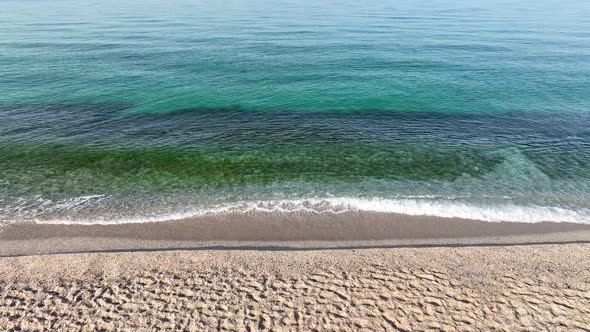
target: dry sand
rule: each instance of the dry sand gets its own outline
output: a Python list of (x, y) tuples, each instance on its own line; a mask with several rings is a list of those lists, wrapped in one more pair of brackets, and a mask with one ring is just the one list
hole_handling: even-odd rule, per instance
[[(154, 330), (343, 330), (421, 330), (590, 331), (590, 231), (562, 228), (560, 233), (548, 233), (540, 226), (530, 234), (499, 237), (492, 235), (478, 237), (398, 239), (374, 241), (338, 242), (193, 242), (168, 236), (158, 239), (155, 235), (119, 238), (92, 236), (91, 227), (69, 237), (60, 237), (57, 231), (45, 237), (36, 234), (27, 240), (21, 229), (0, 233), (0, 296), (0, 330)], [(55, 254), (56, 251), (78, 251), (70, 254)], [(50, 247), (62, 242), (59, 248)]]

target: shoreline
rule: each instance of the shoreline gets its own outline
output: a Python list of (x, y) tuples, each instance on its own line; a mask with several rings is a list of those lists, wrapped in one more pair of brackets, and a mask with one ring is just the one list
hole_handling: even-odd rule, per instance
[(67, 225), (22, 223), (5, 226), (0, 233), (0, 256), (14, 256), (84, 252), (121, 252), (171, 250), (235, 249), (280, 250), (311, 250), (349, 248), (375, 248), (488, 246), (567, 243), (590, 243), (590, 225), (565, 223), (518, 223), (508, 222), (500, 223), (470, 220), (412, 216), (382, 213), (295, 214), (252, 213), (209, 216), (178, 221), (108, 225)]

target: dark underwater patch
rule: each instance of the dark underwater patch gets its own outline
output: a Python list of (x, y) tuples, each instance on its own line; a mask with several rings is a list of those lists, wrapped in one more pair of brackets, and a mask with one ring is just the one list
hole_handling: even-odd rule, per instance
[(549, 113), (508, 113), (492, 114), (425, 112), (407, 112), (383, 109), (345, 112), (266, 110), (249, 110), (238, 107), (181, 109), (172, 112), (152, 113), (132, 113), (132, 104), (120, 103), (99, 104), (0, 104), (0, 116), (7, 120), (0, 123), (0, 142), (2, 146), (2, 168), (15, 170), (35, 166), (50, 178), (84, 170), (89, 174), (142, 179), (157, 182), (164, 178), (161, 186), (218, 185), (280, 181), (299, 179), (312, 181), (326, 179), (364, 179), (453, 180), (463, 175), (478, 177), (496, 168), (503, 160), (501, 155), (493, 152), (515, 147), (551, 178), (590, 178), (588, 168), (590, 157), (590, 113), (562, 113), (557, 116)]
[(258, 150), (207, 149), (201, 150), (165, 149), (160, 148), (122, 149), (91, 146), (57, 145), (44, 145), (30, 146), (0, 145), (0, 166), (1, 180), (4, 189), (22, 195), (32, 194), (36, 191), (53, 194), (68, 193), (81, 195), (94, 192), (115, 193), (140, 191), (155, 192), (198, 189), (212, 187), (270, 183), (280, 181), (326, 181), (335, 180), (356, 181), (370, 179), (411, 180), (423, 181), (442, 180), (451, 181), (462, 175), (478, 176), (490, 171), (502, 160), (498, 157), (474, 150), (464, 151), (406, 146), (374, 146), (343, 144), (330, 146), (310, 144), (271, 146)]

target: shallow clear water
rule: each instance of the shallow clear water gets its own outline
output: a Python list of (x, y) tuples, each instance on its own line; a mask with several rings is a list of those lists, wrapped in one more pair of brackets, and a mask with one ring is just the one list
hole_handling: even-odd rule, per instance
[(372, 0), (356, 3), (297, 1), (154, 1), (2, 1), (0, 13), (0, 217), (2, 223), (35, 220), (49, 222), (114, 222), (175, 219), (199, 214), (257, 210), (334, 212), (361, 210), (471, 218), (495, 221), (566, 221), (590, 223), (590, 5), (580, 1), (403, 1), (394, 3)]

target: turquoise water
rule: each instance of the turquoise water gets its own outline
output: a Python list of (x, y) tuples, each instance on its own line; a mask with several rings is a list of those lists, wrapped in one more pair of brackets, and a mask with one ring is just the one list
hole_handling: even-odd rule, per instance
[(0, 223), (31, 221), (52, 222), (123, 222), (176, 219), (207, 213), (274, 211), (338, 212), (360, 210), (470, 218), (494, 221), (566, 221), (590, 223), (590, 5), (580, 1), (365, 1), (356, 3), (297, 1), (121, 1), (1, 1), (0, 17)]

